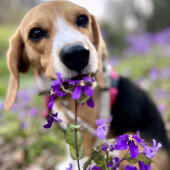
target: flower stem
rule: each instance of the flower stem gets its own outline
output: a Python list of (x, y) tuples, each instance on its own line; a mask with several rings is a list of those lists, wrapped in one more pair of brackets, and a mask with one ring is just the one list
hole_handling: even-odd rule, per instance
[[(76, 155), (78, 160), (77, 161), (78, 169), (80, 170), (79, 156), (78, 146), (77, 139), (77, 129), (75, 129), (75, 139), (76, 151)], [(77, 115), (78, 117), (77, 112), (78, 104), (76, 100), (75, 102), (75, 124), (76, 126), (78, 122), (77, 119)]]
[(127, 159), (125, 157), (123, 158), (112, 167), (112, 170), (114, 170), (118, 165), (119, 164), (125, 160)]
[(109, 163), (108, 161), (109, 157), (108, 159), (109, 155), (109, 153), (110, 152), (106, 151), (106, 155), (107, 163), (107, 168)]

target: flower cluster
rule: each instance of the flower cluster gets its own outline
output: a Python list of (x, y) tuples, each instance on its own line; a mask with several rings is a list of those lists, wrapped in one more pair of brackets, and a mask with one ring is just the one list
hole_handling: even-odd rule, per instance
[[(49, 102), (48, 106), (51, 111), (54, 105), (55, 98), (55, 94), (56, 95), (60, 97), (66, 96), (68, 92), (72, 93), (72, 99), (84, 104), (85, 101), (89, 107), (94, 108), (93, 94), (93, 90), (91, 86), (92, 82), (95, 82), (95, 80), (89, 77), (80, 77), (80, 80), (64, 79), (62, 77), (60, 73), (56, 73), (57, 79), (52, 81), (50, 99), (49, 97)], [(48, 120), (48, 123), (42, 127), (47, 128), (51, 128), (53, 121), (61, 122), (61, 121), (58, 117), (57, 119), (58, 113), (54, 114), (52, 114)], [(73, 90), (73, 92), (68, 91), (62, 88), (64, 83), (65, 84), (66, 84), (68, 88), (74, 89)]]
[[(89, 167), (88, 170), (101, 170), (102, 168), (107, 166), (107, 168), (116, 170), (119, 166), (122, 160), (119, 160), (119, 158), (114, 156), (110, 156), (109, 153), (115, 151), (128, 150), (129, 154), (125, 155), (124, 159), (128, 161), (129, 158), (134, 160), (136, 159), (139, 165), (140, 169), (141, 170), (150, 170), (151, 168), (150, 162), (146, 163), (143, 159), (137, 160), (138, 157), (142, 154), (149, 159), (149, 162), (155, 155), (155, 154), (162, 145), (159, 142), (156, 146), (156, 141), (157, 140), (153, 139), (153, 148), (150, 147), (145, 144), (143, 140), (138, 136), (140, 135), (129, 135), (125, 134), (120, 136), (115, 140), (113, 144), (111, 144), (107, 142), (100, 148), (100, 152), (104, 153), (105, 156), (103, 157), (105, 161), (104, 161), (100, 162), (100, 164), (96, 163), (96, 158), (97, 154), (94, 159), (93, 155), (90, 160), (95, 161), (96, 165), (92, 167), (92, 164), (88, 164)], [(50, 109), (52, 109), (54, 104), (55, 98), (56, 95), (60, 97), (68, 95), (68, 91), (62, 88), (65, 84), (69, 91), (71, 88), (72, 98), (72, 99), (78, 102), (84, 104), (86, 101), (88, 106), (93, 108), (94, 107), (94, 103), (92, 98), (93, 96), (93, 90), (91, 87), (92, 82), (96, 81), (95, 80), (91, 78), (87, 77), (80, 77), (80, 80), (65, 79), (65, 80), (62, 78), (60, 73), (55, 74), (57, 75), (58, 79), (53, 81), (52, 82), (50, 100), (49, 105), (48, 105)], [(102, 119), (98, 119), (96, 120), (97, 128), (95, 132), (95, 134), (98, 138), (103, 139), (101, 140), (106, 139), (107, 134), (109, 130), (109, 125), (112, 119), (112, 117), (108, 120)], [(47, 122), (48, 123), (43, 126), (45, 128), (51, 128), (52, 124), (54, 121), (58, 122), (62, 122), (62, 120), (58, 118), (58, 113), (55, 114), (51, 114)], [(130, 165), (125, 166), (125, 170), (137, 170), (137, 168)], [(144, 147), (143, 152), (140, 153), (139, 149), (139, 145), (140, 146)], [(68, 164), (70, 165), (68, 169), (73, 169), (72, 164)], [(100, 161), (101, 161), (101, 159), (102, 153), (99, 157)]]
[(81, 98), (83, 93), (84, 94), (89, 98), (87, 101), (87, 105), (92, 108), (94, 108), (94, 103), (92, 99), (93, 94), (93, 90), (88, 84), (88, 82), (94, 82), (95, 80), (91, 78), (87, 77), (83, 77), (83, 79), (81, 80), (74, 80), (69, 82), (70, 85), (75, 85), (75, 89), (73, 93), (72, 94), (72, 98), (75, 100), (77, 100)]
[[(153, 141), (153, 148), (148, 146), (144, 143), (144, 140), (139, 137), (139, 133), (136, 135), (129, 135), (125, 134), (118, 137), (116, 139), (113, 145), (108, 142), (106, 142), (101, 148), (101, 150), (105, 152), (108, 158), (108, 156), (109, 152), (113, 152), (115, 150), (119, 151), (123, 150), (127, 150), (129, 151), (129, 155), (131, 159), (137, 159), (140, 154), (141, 154), (145, 155), (145, 157), (149, 158), (149, 160), (153, 159), (153, 158), (160, 147), (162, 146), (161, 143), (156, 144), (156, 140), (154, 138)], [(106, 120), (102, 119), (98, 119), (96, 120), (97, 128), (94, 135), (98, 136), (101, 139), (105, 139), (108, 131), (109, 129), (109, 127)], [(109, 160), (108, 164), (108, 168), (115, 169), (119, 167), (119, 158), (112, 156)], [(151, 165), (149, 161), (148, 164), (146, 164), (141, 160), (137, 162), (141, 170), (149, 170), (151, 169)], [(137, 170), (137, 168), (129, 165), (128, 164), (125, 168), (125, 170)], [(139, 145), (140, 146), (144, 148), (142, 152), (140, 153), (139, 149)]]
[[(144, 147), (143, 152), (141, 153), (145, 154), (145, 156), (151, 159), (153, 158), (160, 147), (162, 146), (161, 143), (158, 143), (157, 147), (156, 145), (156, 141), (157, 140), (153, 139), (153, 148), (146, 145), (143, 140), (138, 136), (140, 135), (126, 135), (126, 134), (121, 136), (116, 139), (115, 149), (118, 150), (127, 150), (129, 147), (130, 153), (130, 157), (133, 159), (137, 158), (139, 155), (139, 150), (138, 146), (139, 144)], [(151, 169), (151, 165), (146, 165), (144, 162), (140, 161), (138, 162), (140, 169), (141, 170), (149, 170)], [(125, 170), (137, 170), (137, 168), (129, 165), (128, 164), (125, 168)]]

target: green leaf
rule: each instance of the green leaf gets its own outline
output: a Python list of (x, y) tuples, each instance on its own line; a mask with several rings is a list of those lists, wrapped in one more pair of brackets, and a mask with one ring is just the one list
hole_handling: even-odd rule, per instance
[(82, 126), (83, 125), (78, 125), (70, 124), (70, 127), (72, 130), (77, 129), (79, 130)]
[(146, 154), (140, 153), (137, 158), (133, 159), (130, 157), (130, 154), (125, 155), (126, 160), (131, 163), (134, 164), (140, 161), (144, 162), (147, 166), (148, 165), (152, 163), (152, 159), (151, 159), (145, 156), (147, 155), (144, 155)]
[[(105, 151), (104, 153), (101, 149), (103, 145), (99, 146), (97, 146), (96, 150), (92, 149), (91, 154), (89, 158), (86, 162), (83, 167), (83, 170), (86, 170), (91, 162), (92, 161), (93, 161), (97, 164), (95, 165), (102, 168), (102, 170), (109, 170), (108, 166), (107, 168), (107, 163), (105, 159)], [(109, 159), (110, 161), (110, 158)]]
[(83, 92), (83, 94), (81, 98), (76, 101), (79, 103), (84, 103), (91, 97), (86, 96)]
[(69, 144), (70, 152), (72, 159), (76, 160), (80, 160), (83, 157), (84, 153), (82, 145), (83, 138), (80, 132), (78, 130), (77, 133), (77, 139), (78, 149), (79, 157), (77, 157), (76, 151), (75, 136), (75, 130), (71, 127), (73, 127), (73, 124), (69, 124), (67, 125), (66, 134), (66, 142)]
[(86, 170), (90, 164), (92, 160), (93, 160), (91, 156), (90, 156), (83, 166), (83, 170)]

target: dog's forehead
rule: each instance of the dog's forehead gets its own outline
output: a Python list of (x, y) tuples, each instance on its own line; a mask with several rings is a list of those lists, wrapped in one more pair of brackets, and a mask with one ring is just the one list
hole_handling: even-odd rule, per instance
[(46, 2), (39, 5), (35, 7), (27, 13), (27, 14), (23, 19), (21, 25), (22, 26), (24, 27), (30, 23), (37, 20), (37, 23), (39, 19), (40, 23), (42, 21), (50, 20), (54, 22), (55, 21), (57, 20), (57, 17), (61, 17), (66, 20), (70, 18), (74, 18), (75, 15), (82, 14), (89, 14), (89, 12), (84, 8), (72, 3), (73, 2), (65, 1), (53, 1), (49, 2)]

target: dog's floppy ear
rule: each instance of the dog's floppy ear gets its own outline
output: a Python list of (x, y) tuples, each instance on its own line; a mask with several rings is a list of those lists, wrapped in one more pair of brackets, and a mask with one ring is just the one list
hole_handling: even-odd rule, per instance
[(26, 58), (27, 57), (23, 57), (24, 51), (24, 45), (21, 37), (19, 28), (18, 28), (15, 34), (10, 38), (9, 49), (7, 55), (7, 59), (8, 67), (10, 71), (10, 78), (7, 93), (5, 103), (5, 110), (7, 111), (12, 108), (13, 105), (16, 99), (17, 93), (19, 86), (19, 72), (25, 72), (28, 70), (29, 66), (28, 61)]
[(94, 46), (95, 46), (98, 53), (98, 72), (96, 76), (96, 79), (98, 83), (101, 88), (104, 88), (105, 84), (104, 82), (103, 71), (103, 62), (106, 58), (108, 54), (107, 50), (106, 45), (102, 37), (99, 26), (94, 16), (92, 15), (91, 14), (92, 23), (92, 27), (94, 42)]

